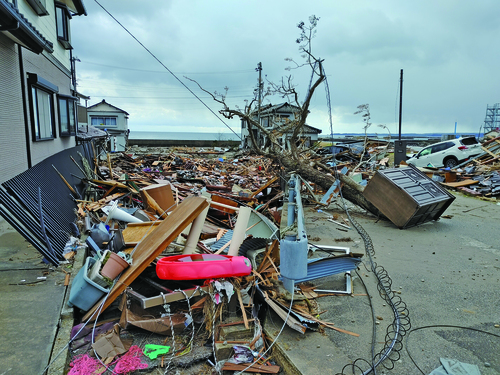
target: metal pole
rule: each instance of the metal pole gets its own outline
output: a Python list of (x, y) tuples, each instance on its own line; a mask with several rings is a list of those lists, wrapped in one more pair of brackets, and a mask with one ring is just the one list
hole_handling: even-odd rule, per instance
[(401, 137), (402, 119), (402, 100), (403, 82), (403, 69), (401, 69), (400, 76), (400, 97), (399, 116), (399, 141), (401, 141)]
[(261, 76), (262, 68), (262, 64), (263, 63), (259, 62), (257, 67), (258, 73), (259, 71), (258, 88), (258, 122), (260, 126), (260, 115), (261, 101), (262, 89)]

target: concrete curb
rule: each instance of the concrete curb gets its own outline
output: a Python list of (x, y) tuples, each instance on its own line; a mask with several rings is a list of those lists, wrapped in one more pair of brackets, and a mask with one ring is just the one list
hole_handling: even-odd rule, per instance
[[(302, 373), (293, 362), (289, 355), (286, 352), (285, 348), (281, 344), (278, 337), (278, 341), (275, 344), (272, 349), (272, 355), (274, 360), (280, 365), (283, 372), (288, 375), (302, 375)], [(263, 330), (265, 334), (270, 340), (274, 341), (277, 338), (270, 331), (270, 330), (265, 328), (265, 325)]]
[(69, 292), (74, 278), (85, 262), (87, 250), (81, 250), (76, 253), (71, 272), (70, 284), (65, 288), (65, 294), (61, 308), (58, 329), (55, 337), (49, 362), (54, 361), (48, 369), (46, 373), (48, 375), (61, 375), (66, 374), (66, 370), (69, 364), (69, 352), (68, 343), (70, 339), (71, 331), (74, 324), (74, 308), (68, 306)]

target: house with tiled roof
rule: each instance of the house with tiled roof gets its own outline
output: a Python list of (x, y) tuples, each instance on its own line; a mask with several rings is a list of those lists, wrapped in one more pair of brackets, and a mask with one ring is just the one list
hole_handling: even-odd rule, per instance
[(129, 114), (125, 111), (115, 106), (108, 103), (103, 99), (102, 101), (86, 108), (87, 112), (88, 124), (95, 128), (106, 132), (109, 136), (109, 141), (108, 150), (113, 152), (116, 151), (124, 151), (127, 145), (129, 132), (128, 125), (128, 120)]
[[(287, 124), (295, 119), (296, 115), (301, 108), (286, 102), (275, 105), (269, 104), (261, 107), (259, 111), (253, 111), (252, 116), (257, 122), (260, 118), (260, 125), (267, 130), (271, 130)], [(318, 140), (318, 136), (322, 131), (306, 124), (301, 131), (299, 139), (307, 146), (311, 146)], [(246, 120), (241, 119), (241, 148), (251, 148), (251, 142), (249, 129)], [(259, 147), (266, 147), (268, 144), (267, 135), (262, 131), (254, 127), (252, 132)], [(288, 143), (292, 135), (291, 133), (285, 133), (277, 141), (285, 148), (289, 147)]]
[(76, 145), (77, 111), (77, 95), (75, 88), (74, 61), (70, 25), (75, 16), (86, 15), (86, 10), (82, 0), (0, 0), (0, 161), (0, 183), (15, 176), (50, 156), (58, 152)]

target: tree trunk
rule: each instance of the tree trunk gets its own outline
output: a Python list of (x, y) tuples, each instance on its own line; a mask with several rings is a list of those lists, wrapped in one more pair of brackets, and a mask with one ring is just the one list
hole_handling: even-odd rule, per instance
[[(314, 183), (326, 191), (331, 187), (335, 180), (333, 176), (327, 174), (312, 167), (305, 161), (298, 161), (288, 156), (278, 154), (272, 157), (283, 166), (289, 172), (293, 171), (297, 173), (306, 180)], [(342, 196), (349, 201), (363, 208), (377, 216), (383, 216), (378, 209), (362, 195), (364, 188), (358, 184), (349, 177), (339, 173), (339, 177), (342, 183)]]

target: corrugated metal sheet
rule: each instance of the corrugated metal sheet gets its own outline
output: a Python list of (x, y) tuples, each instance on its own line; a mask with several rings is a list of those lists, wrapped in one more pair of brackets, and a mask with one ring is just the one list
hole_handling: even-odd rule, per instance
[(361, 258), (341, 256), (335, 257), (318, 258), (308, 259), (307, 271), (307, 275), (305, 278), (294, 280), (295, 284), (337, 274), (349, 271), (356, 269), (361, 260)]
[[(70, 159), (70, 155), (82, 166), (81, 159), (77, 152), (83, 153), (93, 168), (93, 160), (91, 152), (91, 144), (87, 143), (60, 152), (48, 158), (15, 177), (3, 183), (0, 192), (0, 214), (12, 225), (52, 263), (58, 266), (58, 261), (63, 259), (62, 253), (71, 231), (70, 225), (76, 218), (75, 211), (76, 205), (69, 189), (52, 166), (56, 166), (58, 170), (73, 187), (82, 192), (84, 186), (80, 180), (72, 176), (81, 174), (77, 166)], [(42, 211), (47, 236), (51, 244), (55, 254), (49, 250), (41, 230), (39, 207), (39, 187), (41, 191)]]
[(219, 240), (210, 246), (210, 249), (214, 251), (214, 252), (220, 249), (221, 248), (232, 239), (233, 234), (233, 230), (228, 230)]

